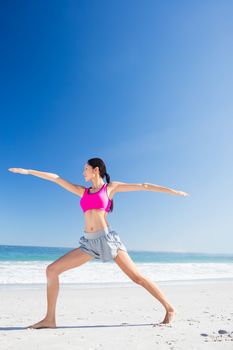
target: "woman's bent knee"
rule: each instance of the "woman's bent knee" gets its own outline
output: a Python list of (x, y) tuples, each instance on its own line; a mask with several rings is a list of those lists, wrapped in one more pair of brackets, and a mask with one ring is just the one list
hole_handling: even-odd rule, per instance
[(55, 276), (59, 275), (59, 273), (53, 265), (54, 264), (49, 264), (46, 268), (46, 275), (52, 277), (50, 276)]
[(142, 275), (136, 275), (131, 278), (133, 281), (134, 282), (137, 284), (142, 285), (145, 280), (144, 276)]

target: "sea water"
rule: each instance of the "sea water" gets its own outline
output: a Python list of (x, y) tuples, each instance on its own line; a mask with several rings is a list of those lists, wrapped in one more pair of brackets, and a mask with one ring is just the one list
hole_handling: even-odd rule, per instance
[[(156, 282), (207, 280), (218, 279), (233, 279), (233, 254), (219, 254), (172, 252), (146, 251), (127, 251), (139, 271), (151, 279)], [(74, 248), (49, 247), (27, 246), (0, 245), (0, 286), (12, 284), (12, 285), (43, 284), (47, 282), (46, 277), (46, 266)], [(123, 284), (127, 285), (133, 282), (129, 278), (114, 261), (104, 263), (97, 259), (93, 259), (75, 268), (68, 270), (59, 275), (60, 282), (64, 284), (72, 284), (94, 286), (100, 284), (110, 285)]]

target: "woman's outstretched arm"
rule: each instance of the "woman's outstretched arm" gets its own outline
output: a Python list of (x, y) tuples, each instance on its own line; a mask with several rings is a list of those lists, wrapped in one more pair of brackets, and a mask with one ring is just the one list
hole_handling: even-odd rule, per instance
[(175, 195), (185, 196), (189, 196), (191, 195), (185, 192), (181, 191), (166, 187), (158, 185), (148, 183), (144, 183), (143, 185), (145, 190), (151, 191), (162, 192)]
[(53, 173), (39, 171), (35, 170), (19, 168), (9, 168), (8, 170), (13, 172), (22, 174), (27, 175), (32, 175), (48, 180), (52, 181), (56, 183), (67, 190), (77, 195), (82, 196), (83, 192), (84, 186), (74, 184), (62, 178), (58, 175)]
[(48, 180), (52, 181), (56, 180), (59, 176), (59, 175), (52, 173), (44, 172), (35, 170), (19, 168), (9, 168), (8, 170), (12, 172), (18, 173), (26, 175), (32, 175)]
[(187, 193), (182, 191), (177, 191), (177, 190), (166, 187), (148, 183), (132, 184), (122, 182), (118, 182), (114, 181), (112, 184), (114, 189), (114, 193), (121, 192), (134, 191), (143, 190), (159, 192), (163, 192), (175, 195), (186, 196), (191, 196)]

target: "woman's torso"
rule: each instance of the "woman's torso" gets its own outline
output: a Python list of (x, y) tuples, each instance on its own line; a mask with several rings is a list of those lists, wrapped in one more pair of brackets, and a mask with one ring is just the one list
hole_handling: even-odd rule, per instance
[[(88, 209), (88, 210), (84, 212), (85, 225), (84, 230), (87, 232), (92, 233), (99, 230), (103, 229), (109, 226), (109, 225), (107, 218), (107, 214), (109, 213), (102, 209)], [(110, 200), (112, 200), (112, 196), (113, 196), (111, 183), (107, 184), (106, 185), (106, 189), (107, 195)], [(100, 192), (98, 191), (92, 192), (89, 188), (89, 194), (92, 195), (95, 193)], [(85, 190), (84, 188), (81, 199), (82, 198), (84, 194)]]

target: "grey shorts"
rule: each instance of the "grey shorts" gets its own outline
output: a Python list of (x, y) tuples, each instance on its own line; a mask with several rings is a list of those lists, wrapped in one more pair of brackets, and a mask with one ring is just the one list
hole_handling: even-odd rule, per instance
[(96, 231), (92, 233), (86, 232), (84, 229), (84, 234), (79, 240), (80, 248), (83, 252), (87, 253), (96, 259), (100, 259), (103, 263), (104, 262), (110, 261), (117, 257), (116, 256), (119, 249), (123, 250), (127, 252), (127, 248), (122, 242), (117, 232), (113, 230), (108, 225), (108, 228)]

